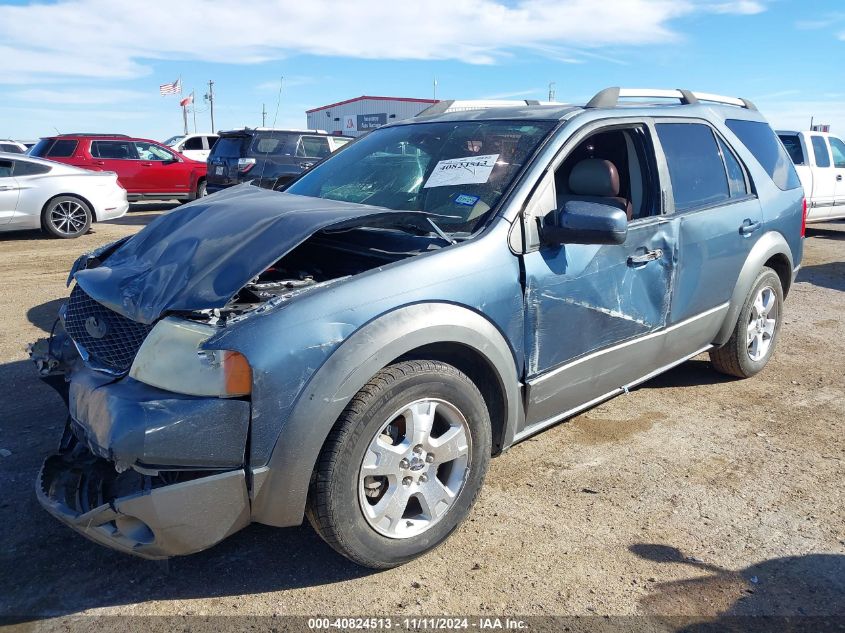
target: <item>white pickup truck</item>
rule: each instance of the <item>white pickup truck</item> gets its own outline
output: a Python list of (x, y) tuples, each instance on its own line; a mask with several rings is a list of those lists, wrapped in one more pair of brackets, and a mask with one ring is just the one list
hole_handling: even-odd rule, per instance
[(818, 132), (777, 131), (778, 135), (786, 148), (795, 165), (804, 189), (807, 202), (807, 223), (816, 222), (823, 222), (836, 219), (845, 219), (845, 143), (839, 138), (828, 133)]

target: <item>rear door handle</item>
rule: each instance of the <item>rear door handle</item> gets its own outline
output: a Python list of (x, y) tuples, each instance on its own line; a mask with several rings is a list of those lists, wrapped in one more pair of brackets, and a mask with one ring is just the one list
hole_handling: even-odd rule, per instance
[(843, 179), (843, 178), (842, 174), (838, 174), (836, 177), (837, 182), (838, 181), (842, 181)]
[(5, 186), (0, 186), (0, 191), (9, 191), (18, 190), (19, 188), (20, 187), (12, 186), (7, 186), (3, 185)]
[(312, 162), (304, 162), (300, 163), (300, 168), (305, 169), (310, 168), (314, 163)]
[(99, 161), (94, 161), (94, 164), (101, 166), (103, 166), (106, 164), (105, 161), (97, 160)]
[(747, 218), (740, 227), (739, 230), (742, 235), (750, 235), (761, 227), (762, 223), (758, 221), (754, 222)]
[(144, 166), (153, 166), (153, 163), (151, 162), (142, 162), (141, 165)]
[(649, 262), (662, 258), (663, 253), (662, 249), (656, 249), (640, 255), (630, 256), (628, 257), (627, 262), (629, 266), (635, 266), (647, 264)]

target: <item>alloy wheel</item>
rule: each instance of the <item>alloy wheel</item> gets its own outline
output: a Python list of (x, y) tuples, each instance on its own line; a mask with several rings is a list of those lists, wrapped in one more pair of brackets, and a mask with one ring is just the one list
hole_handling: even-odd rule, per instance
[(63, 200), (51, 208), (49, 216), (49, 221), (58, 233), (69, 236), (78, 234), (85, 228), (88, 222), (88, 216), (86, 208), (79, 203), (72, 200)]
[(771, 347), (777, 323), (778, 313), (778, 300), (774, 289), (769, 286), (765, 286), (758, 291), (749, 314), (749, 321), (747, 327), (747, 349), (750, 360), (757, 362), (766, 357)]
[(378, 533), (391, 538), (409, 538), (425, 532), (443, 518), (459, 495), (468, 475), (471, 463), (471, 435), (466, 418), (455, 406), (443, 400), (428, 398), (410, 403), (390, 417), (380, 428), (366, 450), (359, 474), (359, 502), (366, 521)]

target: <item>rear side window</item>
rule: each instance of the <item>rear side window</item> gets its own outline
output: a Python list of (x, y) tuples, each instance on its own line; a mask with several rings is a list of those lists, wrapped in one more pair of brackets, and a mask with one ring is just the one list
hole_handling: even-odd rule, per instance
[(778, 135), (788, 153), (791, 159), (795, 165), (804, 165), (806, 162), (800, 140), (799, 135)]
[(250, 150), (250, 154), (277, 155), (292, 155), (296, 149), (295, 145), (292, 143), (290, 135), (267, 134), (256, 136), (253, 140)]
[(834, 166), (837, 168), (845, 168), (845, 143), (837, 137), (829, 137), (829, 141), (833, 158)]
[(91, 155), (96, 158), (107, 159), (126, 160), (138, 158), (134, 145), (131, 141), (93, 141), (91, 144)]
[(827, 145), (823, 137), (815, 135), (811, 137), (811, 139), (816, 167), (826, 168), (831, 166), (829, 151), (828, 153)]
[(70, 157), (75, 153), (77, 146), (77, 140), (57, 139), (41, 139), (32, 149), (30, 154), (39, 157)]
[(772, 129), (767, 123), (755, 121), (729, 119), (725, 121), (727, 126), (740, 140), (748, 149), (781, 190), (790, 190), (802, 186), (792, 161)]
[(322, 158), (328, 155), (330, 151), (328, 139), (325, 137), (302, 136), (297, 147), (296, 155), (301, 157), (318, 158)]
[(243, 136), (223, 136), (213, 145), (213, 156), (217, 157), (238, 158), (243, 157), (243, 149), (249, 137)]
[(70, 157), (75, 153), (77, 146), (77, 140), (67, 140), (57, 139), (52, 145), (47, 153), (47, 157)]
[(662, 123), (656, 125), (657, 133), (667, 161), (673, 190), (676, 211), (680, 212), (696, 208), (718, 204), (730, 199), (730, 191), (724, 163), (714, 135), (710, 128), (704, 124), (682, 123)]
[(202, 150), (203, 146), (202, 137), (192, 137), (187, 140), (184, 144), (182, 148), (184, 150)]
[(24, 176), (39, 175), (47, 173), (52, 169), (50, 166), (32, 162), (16, 160), (13, 167), (13, 176)]
[(0, 160), (0, 178), (8, 177), (12, 177), (12, 161), (4, 160)]

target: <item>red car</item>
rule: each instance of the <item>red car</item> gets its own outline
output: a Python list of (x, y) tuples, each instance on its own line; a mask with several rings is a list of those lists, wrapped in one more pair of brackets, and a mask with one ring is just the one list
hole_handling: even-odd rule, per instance
[(155, 141), (116, 134), (99, 134), (77, 133), (42, 138), (31, 150), (31, 155), (95, 171), (110, 171), (115, 172), (121, 185), (126, 189), (129, 200), (192, 200), (206, 195), (206, 163), (192, 160)]

